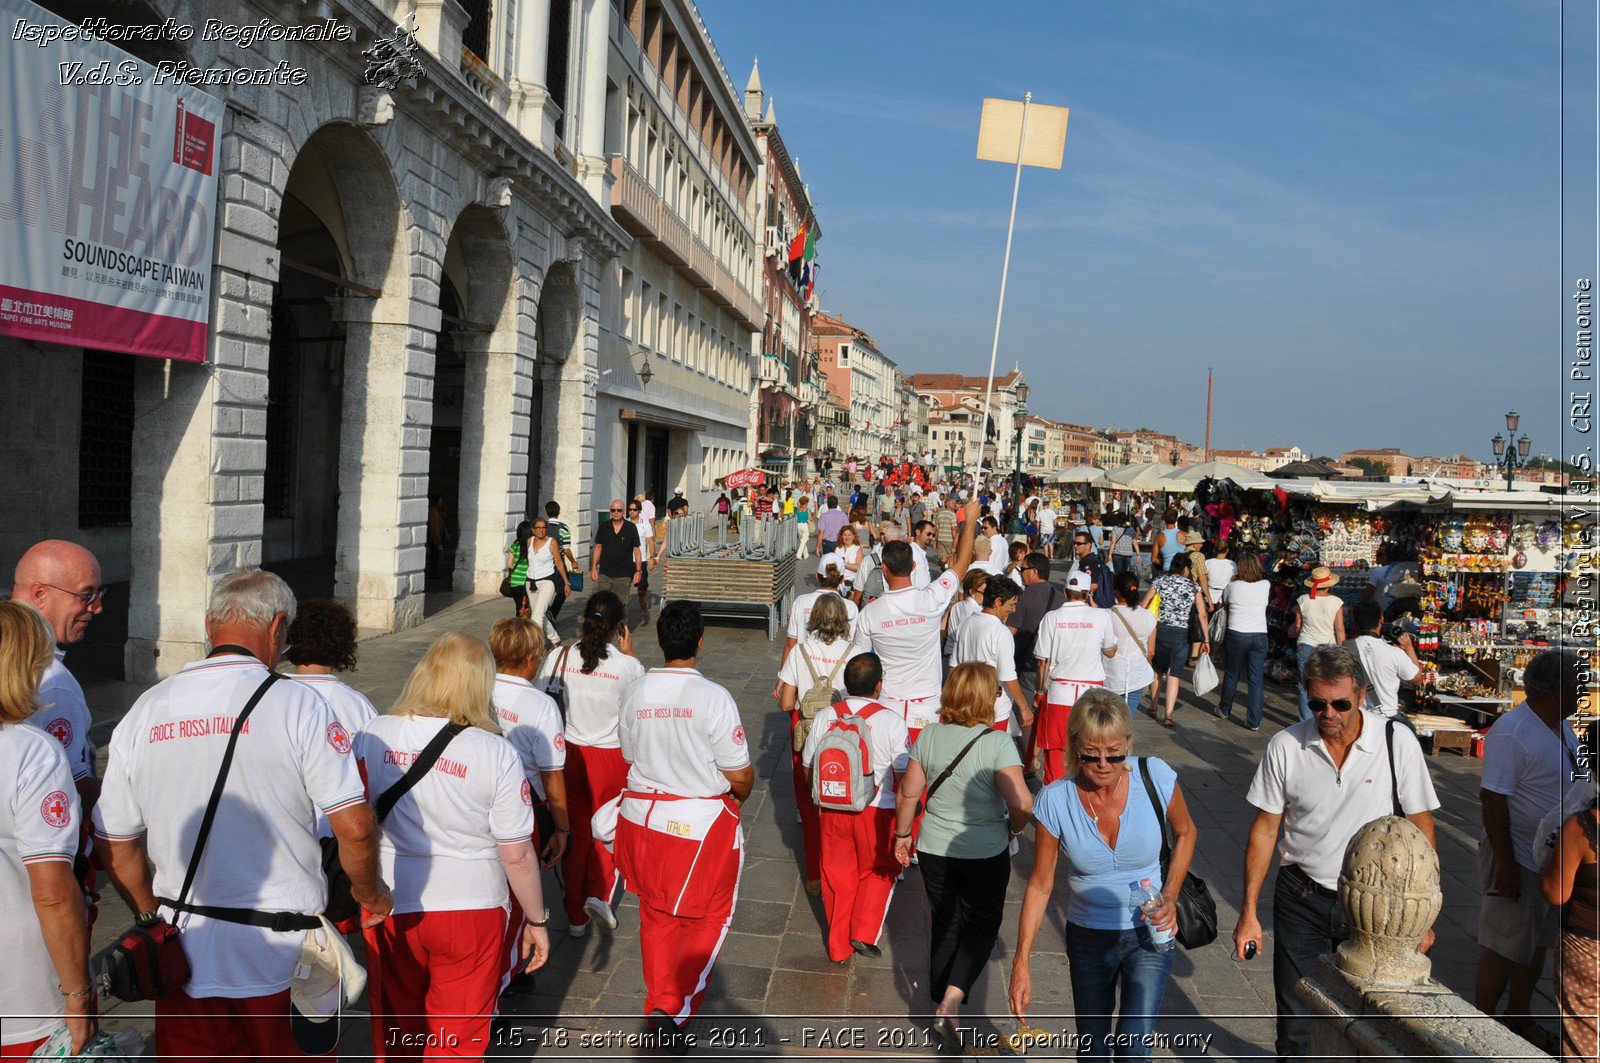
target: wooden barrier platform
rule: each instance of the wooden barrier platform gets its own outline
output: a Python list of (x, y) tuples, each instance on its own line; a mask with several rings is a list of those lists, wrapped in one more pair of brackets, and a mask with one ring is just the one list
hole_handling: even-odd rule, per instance
[(666, 558), (661, 604), (676, 599), (692, 600), (700, 603), (703, 614), (719, 616), (741, 616), (764, 615), (768, 621), (769, 641), (785, 626), (795, 590), (796, 560), (792, 557), (777, 562), (745, 560), (734, 558), (673, 557)]

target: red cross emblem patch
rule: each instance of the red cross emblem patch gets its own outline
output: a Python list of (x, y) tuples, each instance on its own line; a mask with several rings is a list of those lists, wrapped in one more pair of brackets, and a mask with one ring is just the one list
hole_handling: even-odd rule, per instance
[(58, 717), (49, 721), (45, 726), (44, 730), (58, 741), (64, 748), (70, 746), (74, 732), (70, 721), (63, 717)]
[(522, 782), (521, 791), (521, 798), (524, 804), (531, 807), (533, 803), (531, 785), (530, 781), (525, 778)]
[(65, 792), (57, 790), (48, 794), (44, 799), (41, 805), (41, 816), (48, 825), (55, 828), (65, 827), (70, 823), (71, 817), (70, 803)]
[(342, 755), (348, 753), (351, 747), (350, 736), (344, 727), (338, 722), (331, 722), (326, 729), (326, 737), (329, 745)]
[(736, 725), (732, 733), (732, 739), (736, 745), (744, 745), (746, 740), (745, 731), (742, 725)]

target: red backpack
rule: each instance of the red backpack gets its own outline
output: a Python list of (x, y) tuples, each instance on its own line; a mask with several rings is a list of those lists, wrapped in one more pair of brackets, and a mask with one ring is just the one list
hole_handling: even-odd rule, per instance
[(838, 718), (830, 722), (820, 742), (813, 764), (812, 798), (819, 810), (858, 813), (869, 805), (877, 793), (869, 750), (866, 720), (885, 707), (875, 702), (867, 705), (858, 713), (851, 713), (846, 702), (842, 701), (833, 706)]

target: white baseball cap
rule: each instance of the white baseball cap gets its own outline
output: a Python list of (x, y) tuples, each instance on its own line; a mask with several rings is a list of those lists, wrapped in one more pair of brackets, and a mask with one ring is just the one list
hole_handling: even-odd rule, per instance
[(1066, 584), (1068, 590), (1089, 592), (1092, 588), (1092, 579), (1088, 572), (1080, 570), (1070, 574)]
[(320, 917), (321, 927), (306, 931), (290, 988), (290, 997), (293, 1008), (291, 1027), (297, 1046), (304, 1052), (319, 1054), (331, 1051), (338, 1039), (340, 1013), (360, 998), (366, 987), (368, 977), (339, 930), (324, 917)]

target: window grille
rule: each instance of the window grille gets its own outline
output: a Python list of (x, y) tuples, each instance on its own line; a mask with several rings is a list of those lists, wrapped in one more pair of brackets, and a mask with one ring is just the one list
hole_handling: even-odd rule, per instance
[(83, 529), (131, 525), (132, 462), (135, 362), (133, 356), (86, 349), (83, 353), (78, 478), (78, 526)]

